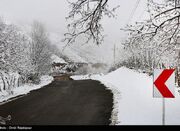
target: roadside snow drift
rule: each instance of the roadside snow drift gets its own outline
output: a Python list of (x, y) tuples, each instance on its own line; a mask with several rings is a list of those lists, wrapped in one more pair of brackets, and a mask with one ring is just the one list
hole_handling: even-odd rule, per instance
[[(112, 124), (123, 125), (161, 125), (162, 123), (162, 98), (153, 98), (153, 78), (145, 74), (136, 72), (136, 71), (128, 69), (124, 67), (121, 68), (106, 75), (97, 75), (75, 76), (71, 77), (76, 80), (81, 79), (89, 79), (98, 80), (100, 81), (110, 89), (111, 89), (114, 95), (114, 105), (112, 115)], [(176, 125), (176, 124), (180, 124), (180, 96), (178, 92), (178, 89), (176, 89), (176, 95), (174, 99), (166, 99), (165, 102), (166, 109), (165, 110), (165, 124)]]
[(49, 76), (43, 76), (39, 79), (41, 79), (40, 84), (37, 85), (33, 84), (26, 84), (22, 86), (12, 89), (13, 94), (10, 94), (6, 91), (0, 92), (0, 100), (0, 104), (4, 104), (2, 103), (1, 102), (2, 102), (6, 103), (9, 99), (22, 95), (28, 94), (30, 91), (39, 89), (49, 84), (53, 81), (53, 77)]

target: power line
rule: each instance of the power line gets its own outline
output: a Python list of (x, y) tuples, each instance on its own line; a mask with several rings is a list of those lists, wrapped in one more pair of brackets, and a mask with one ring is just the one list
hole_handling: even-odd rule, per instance
[(127, 25), (126, 23), (127, 26), (131, 21), (135, 13), (137, 8), (138, 8), (139, 5), (141, 0), (137, 0), (133, 9), (129, 17), (127, 23), (126, 21)]

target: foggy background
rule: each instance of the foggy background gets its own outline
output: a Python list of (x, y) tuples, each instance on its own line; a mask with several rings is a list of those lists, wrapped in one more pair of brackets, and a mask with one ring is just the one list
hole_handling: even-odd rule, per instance
[[(117, 63), (122, 57), (123, 59), (123, 54), (121, 50), (121, 43), (124, 39), (126, 35), (119, 29), (125, 27), (126, 24), (131, 23), (142, 20), (146, 15), (146, 0), (109, 0), (110, 7), (116, 7), (117, 5), (121, 5), (116, 11), (116, 18), (110, 18), (104, 17), (103, 21), (104, 32), (107, 36), (103, 44), (98, 46), (93, 43), (85, 44), (85, 45), (79, 42), (78, 41), (66, 49), (65, 50), (66, 54), (72, 52), (77, 55), (80, 55), (85, 61), (92, 62), (97, 62), (112, 63), (114, 59), (113, 58), (113, 49), (116, 44), (116, 59)], [(59, 49), (62, 50), (62, 47), (66, 44), (61, 41), (63, 39), (63, 35), (66, 31), (66, 26), (68, 22), (65, 18), (68, 14), (70, 8), (66, 0), (0, 0), (0, 16), (4, 18), (5, 20), (18, 25), (25, 30), (29, 30), (28, 29), (34, 20), (37, 20), (45, 24), (46, 28), (50, 33), (51, 38), (54, 44), (58, 45)]]

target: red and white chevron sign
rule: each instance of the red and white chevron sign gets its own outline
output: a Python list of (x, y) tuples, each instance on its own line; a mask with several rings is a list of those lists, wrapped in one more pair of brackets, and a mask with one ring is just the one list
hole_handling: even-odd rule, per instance
[(153, 78), (154, 84), (153, 93), (153, 97), (158, 98), (163, 98), (161, 97), (168, 98), (175, 98), (175, 75), (174, 71), (176, 70), (172, 69), (155, 69), (154, 72), (154, 77), (153, 75), (154, 80)]

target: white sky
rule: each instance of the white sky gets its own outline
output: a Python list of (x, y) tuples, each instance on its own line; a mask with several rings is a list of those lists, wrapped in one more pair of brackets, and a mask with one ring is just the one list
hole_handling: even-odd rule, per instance
[[(57, 36), (59, 40), (62, 39), (63, 33), (65, 33), (67, 23), (65, 19), (68, 13), (69, 6), (66, 0), (0, 0), (0, 16), (1, 16), (5, 19), (12, 22), (12, 23), (17, 24), (23, 26), (30, 25), (34, 20), (38, 20), (44, 23), (49, 31)], [(128, 22), (128, 20), (136, 3), (139, 0), (109, 0), (110, 6), (114, 7), (115, 6), (120, 5), (120, 8), (116, 11), (117, 17), (116, 19), (110, 18), (112, 19), (106, 18), (104, 18), (103, 22), (105, 33), (107, 36), (103, 45), (99, 47), (92, 45), (88, 45), (88, 48), (92, 47), (93, 51), (92, 54), (97, 55), (104, 60), (112, 60), (112, 49), (114, 44), (121, 45), (122, 37), (123, 39), (125, 33), (120, 30), (120, 28), (123, 28)], [(131, 22), (136, 21), (143, 20), (141, 19), (145, 17), (145, 11), (147, 10), (146, 5), (146, 1), (148, 0), (141, 0), (139, 5), (137, 9), (134, 13), (134, 15)], [(80, 51), (86, 50), (86, 46), (78, 49), (83, 49)], [(61, 45), (64, 44), (60, 42), (57, 44)]]

